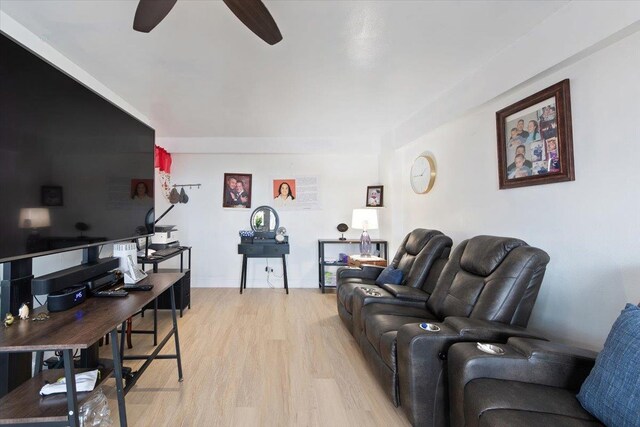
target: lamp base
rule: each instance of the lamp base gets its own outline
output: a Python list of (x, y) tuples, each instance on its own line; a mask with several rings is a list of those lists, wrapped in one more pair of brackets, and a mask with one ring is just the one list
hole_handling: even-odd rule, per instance
[(371, 239), (367, 231), (365, 230), (364, 229), (360, 238), (360, 244), (359, 249), (360, 247), (361, 256), (371, 256)]

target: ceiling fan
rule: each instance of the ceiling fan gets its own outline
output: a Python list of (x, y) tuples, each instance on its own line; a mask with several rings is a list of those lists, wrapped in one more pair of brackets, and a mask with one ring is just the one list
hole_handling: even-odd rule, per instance
[[(273, 18), (266, 7), (261, 0), (223, 0), (224, 2), (240, 21), (259, 37), (272, 46), (282, 40), (282, 36)], [(136, 12), (134, 20), (133, 29), (137, 31), (148, 33), (158, 25), (168, 14), (178, 0), (140, 0)]]

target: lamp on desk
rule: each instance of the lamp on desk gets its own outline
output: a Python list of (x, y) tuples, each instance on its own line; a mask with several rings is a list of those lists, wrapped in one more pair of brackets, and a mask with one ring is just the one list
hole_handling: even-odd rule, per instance
[(368, 230), (378, 229), (378, 224), (377, 209), (354, 209), (352, 217), (352, 229), (362, 229), (363, 231), (360, 240), (360, 251), (362, 256), (371, 256), (371, 239), (367, 231)]

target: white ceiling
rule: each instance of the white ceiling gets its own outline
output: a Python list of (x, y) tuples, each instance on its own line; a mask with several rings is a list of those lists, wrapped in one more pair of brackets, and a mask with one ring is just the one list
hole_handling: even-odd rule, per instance
[[(161, 137), (375, 138), (398, 125), (443, 92), (452, 88), (493, 56), (510, 45), (564, 5), (568, 1), (372, 1), (265, 1), (285, 39), (275, 46), (268, 46), (242, 25), (220, 0), (179, 0), (167, 18), (150, 34), (137, 33), (130, 28), (138, 1), (84, 0), (0, 0), (0, 9), (66, 56), (147, 116)], [(525, 66), (535, 59), (522, 52), (521, 56), (512, 59)]]

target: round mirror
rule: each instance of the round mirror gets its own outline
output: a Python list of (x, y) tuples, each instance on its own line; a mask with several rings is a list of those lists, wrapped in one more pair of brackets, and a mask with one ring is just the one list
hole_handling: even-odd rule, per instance
[(251, 227), (254, 232), (272, 233), (275, 237), (275, 232), (279, 226), (279, 218), (275, 210), (268, 206), (260, 206), (253, 211), (250, 221)]

